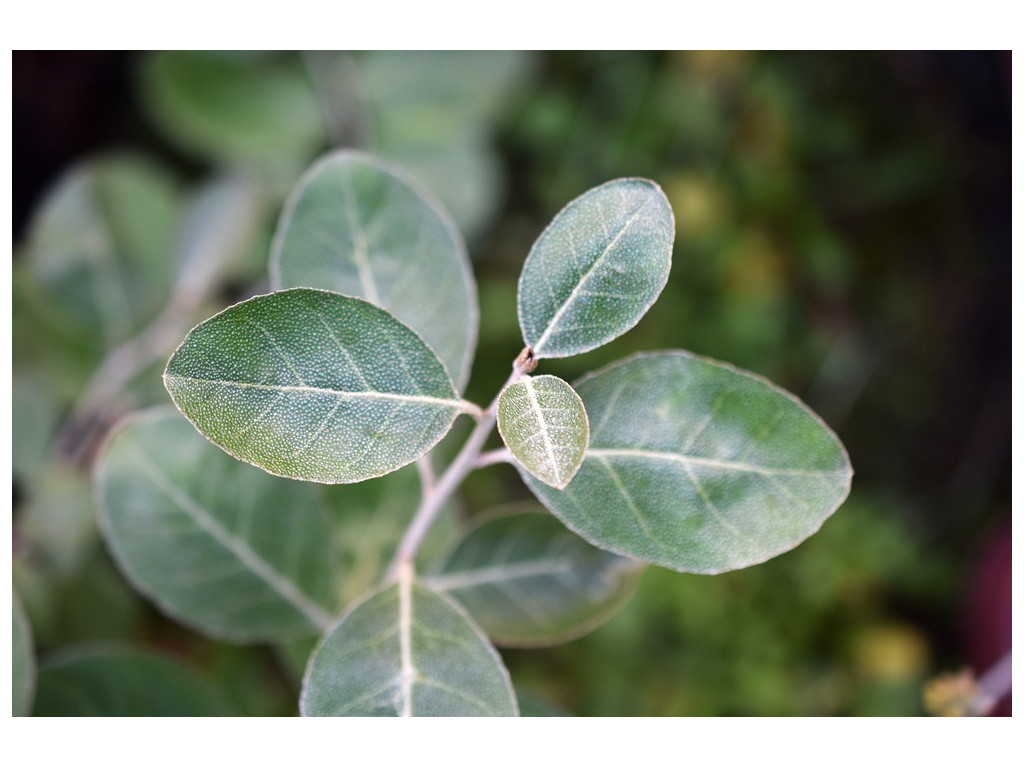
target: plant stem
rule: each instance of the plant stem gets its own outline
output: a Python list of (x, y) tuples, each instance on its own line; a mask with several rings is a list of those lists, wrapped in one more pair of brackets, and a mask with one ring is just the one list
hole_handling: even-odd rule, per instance
[(475, 464), (475, 468), (483, 468), (494, 464), (512, 461), (510, 452), (505, 448), (499, 448), (479, 455)]
[[(387, 572), (386, 580), (392, 580), (403, 565), (412, 563), (422, 542), (440, 510), (469, 473), (476, 467), (484, 445), (496, 423), (497, 395), (491, 404), (482, 414), (475, 428), (454, 460), (431, 487), (425, 487), (421, 502), (397, 549), (393, 560)], [(522, 376), (524, 372), (517, 362), (513, 366), (512, 374), (499, 392)]]

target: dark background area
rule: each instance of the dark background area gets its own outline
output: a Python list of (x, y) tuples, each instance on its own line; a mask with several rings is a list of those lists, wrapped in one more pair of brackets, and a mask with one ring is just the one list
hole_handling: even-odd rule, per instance
[[(559, 207), (588, 188), (615, 176), (644, 175), (663, 185), (677, 215), (677, 242), (672, 276), (663, 296), (634, 332), (607, 348), (550, 366), (567, 380), (638, 349), (685, 348), (762, 373), (799, 395), (835, 429), (848, 449), (856, 472), (851, 500), (808, 543), (768, 564), (713, 579), (650, 569), (633, 601), (600, 631), (560, 648), (504, 653), (515, 680), (575, 714), (919, 714), (921, 686), (930, 676), (969, 665), (981, 672), (1010, 647), (1011, 182), (1010, 53), (992, 52), (784, 53), (579, 52), (538, 55), (486, 128), (504, 181), (500, 207), (469, 240), (482, 298), (482, 331), (469, 399), (487, 401), (519, 347), (514, 309), (515, 281), (531, 242)], [(121, 52), (15, 52), (13, 56), (13, 207), (15, 245), (22, 243), (44, 194), (74, 162), (107, 150), (138, 149), (168, 167), (185, 185), (202, 178), (218, 163), (174, 141), (140, 102), (138, 72), (148, 54)], [(266, 710), (287, 709), (289, 683), (267, 658), (250, 659), (195, 638), (145, 607), (137, 607), (118, 638), (173, 651), (206, 670), (250, 669), (267, 682)], [(464, 490), (470, 510), (526, 495), (513, 470), (474, 474)], [(42, 651), (105, 635), (102, 630), (41, 632)], [(34, 492), (22, 482), (15, 510)]]

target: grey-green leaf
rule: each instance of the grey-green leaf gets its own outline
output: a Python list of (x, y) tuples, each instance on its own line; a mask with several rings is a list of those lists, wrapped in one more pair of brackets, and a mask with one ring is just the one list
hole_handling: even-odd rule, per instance
[(31, 628), (17, 595), (12, 590), (12, 621), (13, 625), (12, 648), (12, 716), (26, 716), (31, 710), (36, 675)]
[(592, 189), (566, 206), (553, 220), (534, 244), (524, 266), (518, 289), (518, 314), (523, 337), (538, 359), (578, 355), (603, 345), (635, 326), (661, 293), (669, 274), (674, 236), (674, 220), (669, 202), (658, 185), (649, 180), (629, 178), (612, 181)]
[(274, 477), (230, 458), (201, 437), (170, 406), (142, 411), (128, 418), (107, 443), (96, 465), (95, 476), (102, 529), (115, 559), (134, 586), (170, 616), (209, 635), (237, 642), (280, 640), (319, 633), (336, 616), (335, 580), (336, 570), (331, 548), (331, 527), (320, 500), (317, 486)]
[(28, 235), (28, 266), (46, 304), (47, 320), (92, 348), (105, 349), (124, 341), (160, 310), (169, 297), (175, 269), (173, 249), (180, 216), (181, 201), (175, 182), (163, 168), (134, 155), (112, 155), (84, 161), (69, 171), (50, 190), (34, 217)]
[(222, 692), (203, 675), (177, 662), (152, 654), (119, 648), (99, 649), (91, 648), (66, 652), (40, 667), (34, 715), (47, 717), (58, 716), (93, 716), (122, 717), (126, 716), (179, 717), (233, 716), (237, 714), (227, 702)]
[(496, 651), (457, 605), (413, 580), (410, 568), (401, 569), (398, 582), (357, 605), (327, 634), (309, 662), (300, 701), (300, 710), (304, 716), (518, 716), (518, 709), (509, 676)]
[(796, 397), (760, 377), (683, 351), (636, 355), (582, 379), (576, 385), (592, 421), (591, 443), (581, 470), (563, 492), (520, 473), (537, 497), (571, 529), (596, 546), (679, 571), (715, 574), (756, 564), (789, 550), (814, 533), (848, 496), (852, 473), (847, 453), (834, 433)]
[(632, 594), (643, 566), (635, 561), (593, 547), (565, 528), (557, 519), (535, 510), (490, 518), (468, 533), (452, 552), (439, 574), (424, 578), (424, 584), (448, 594), (464, 606), (481, 628), (499, 645), (518, 647), (537, 647), (564, 642), (587, 633), (608, 619)]
[(445, 435), (462, 407), (445, 368), (421, 338), (387, 312), (366, 301), (321, 290), (298, 288), (255, 297), (229, 308), (193, 329), (169, 360), (163, 381), (175, 404), (206, 437), (233, 456), (281, 476), (324, 483), (351, 483), (386, 474), (421, 457)]
[(360, 152), (340, 151), (325, 156), (310, 169), (294, 189), (280, 220), (269, 263), (272, 288), (304, 287), (321, 288), (365, 299), (387, 310), (419, 334), (445, 364), (460, 391), (467, 381), (476, 341), (478, 317), (476, 288), (463, 239), (439, 204), (405, 174)]
[(525, 376), (509, 385), (500, 393), (497, 409), (497, 425), (502, 438), (515, 460), (533, 476), (547, 484), (560, 489), (566, 486), (581, 466), (589, 438), (589, 423), (582, 400), (569, 384), (556, 376), (545, 375), (536, 377)]

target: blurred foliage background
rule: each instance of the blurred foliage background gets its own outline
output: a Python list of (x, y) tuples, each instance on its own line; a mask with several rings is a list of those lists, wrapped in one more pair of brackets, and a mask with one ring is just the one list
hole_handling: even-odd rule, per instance
[[(684, 348), (764, 374), (800, 396), (835, 429), (849, 449), (856, 474), (850, 500), (805, 545), (766, 564), (712, 578), (648, 568), (632, 601), (596, 632), (561, 647), (502, 652), (517, 686), (561, 712), (582, 715), (921, 715), (921, 686), (930, 676), (969, 665), (981, 672), (1010, 648), (1010, 53), (759, 53), (705, 52), (14, 53), (13, 460), (13, 582), (31, 622), (39, 660), (56, 680), (62, 660), (89, 648), (122, 649), (134, 665), (184, 664), (217, 690), (217, 709), (252, 714), (294, 714), (306, 646), (238, 648), (205, 639), (164, 618), (125, 584), (96, 531), (87, 468), (108, 426), (132, 408), (168, 401), (158, 377), (167, 355), (195, 322), (266, 286), (267, 249), (285, 195), (305, 167), (330, 146), (362, 147), (408, 169), (443, 201), (468, 239), (479, 285), (483, 325), (468, 398), (489, 402), (521, 345), (514, 307), (517, 275), (533, 240), (565, 202), (609, 178), (637, 175), (657, 180), (671, 200), (678, 225), (673, 271), (662, 297), (634, 331), (598, 351), (544, 366), (567, 380), (638, 350)], [(474, 474), (463, 487), (462, 515), (528, 496), (513, 469), (498, 466)], [(349, 520), (343, 546), (358, 546), (360, 532)]]

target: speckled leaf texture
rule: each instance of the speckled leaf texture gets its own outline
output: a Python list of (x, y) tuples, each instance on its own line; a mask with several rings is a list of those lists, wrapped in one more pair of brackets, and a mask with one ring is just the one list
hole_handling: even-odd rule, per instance
[(669, 274), (674, 236), (674, 220), (668, 200), (657, 184), (646, 179), (618, 179), (597, 187), (566, 205), (536, 241), (523, 268), (518, 289), (518, 314), (524, 340), (538, 359), (578, 355), (609, 342), (635, 326), (661, 293)]
[(138, 412), (125, 420), (105, 446), (96, 464), (95, 475), (101, 527), (113, 556), (134, 586), (172, 617), (211, 636), (237, 642), (273, 641), (318, 634), (337, 616), (334, 557), (331, 548), (331, 527), (316, 485), (275, 477), (231, 458), (204, 439), (169, 406)]
[(217, 687), (203, 675), (181, 664), (153, 654), (114, 647), (76, 649), (63, 652), (40, 667), (38, 695), (33, 715), (47, 717), (126, 717), (130, 716), (181, 717), (236, 716), (237, 714)]
[(460, 392), (468, 378), (476, 342), (478, 323), (477, 293), (464, 242), (448, 215), (430, 195), (405, 174), (362, 153), (345, 150), (329, 154), (310, 169), (292, 192), (279, 223), (269, 264), (272, 288), (304, 287), (321, 288), (365, 299), (387, 310), (419, 334), (443, 361)]
[(438, 574), (423, 578), (425, 584), (456, 599), (496, 644), (514, 647), (539, 647), (565, 642), (585, 634), (606, 621), (632, 594), (643, 566), (636, 561), (591, 546), (571, 532), (555, 518), (536, 508), (485, 519), (459, 542)]
[(12, 592), (12, 644), (11, 648), (12, 664), (12, 716), (24, 716), (30, 713), (35, 686), (35, 662), (33, 652), (33, 644), (30, 625), (16, 593)]
[(515, 460), (532, 475), (543, 482), (556, 488), (564, 488), (581, 466), (589, 438), (589, 424), (583, 402), (569, 384), (556, 376), (544, 375), (536, 377), (525, 376), (509, 385), (500, 393), (497, 409), (497, 425), (501, 436)]
[(457, 605), (413, 580), (410, 570), (403, 570), (397, 583), (373, 595), (352, 609), (327, 635), (309, 661), (300, 701), (300, 712), (306, 716), (518, 716), (518, 707), (508, 674), (496, 651)]
[(444, 436), (463, 407), (442, 364), (419, 336), (384, 310), (363, 300), (320, 290), (299, 288), (258, 296), (231, 307), (194, 328), (168, 362), (164, 375), (165, 385), (176, 405), (201, 433), (231, 455), (280, 476), (323, 483), (351, 483), (387, 474), (421, 457)]
[(760, 563), (792, 548), (814, 533), (847, 497), (853, 473), (844, 447), (826, 424), (795, 397), (759, 376), (684, 352), (665, 352), (633, 356), (578, 381), (576, 387), (592, 420), (591, 442), (581, 470), (564, 491), (558, 491), (521, 472), (534, 494), (571, 529), (596, 546), (679, 571), (715, 574)]

